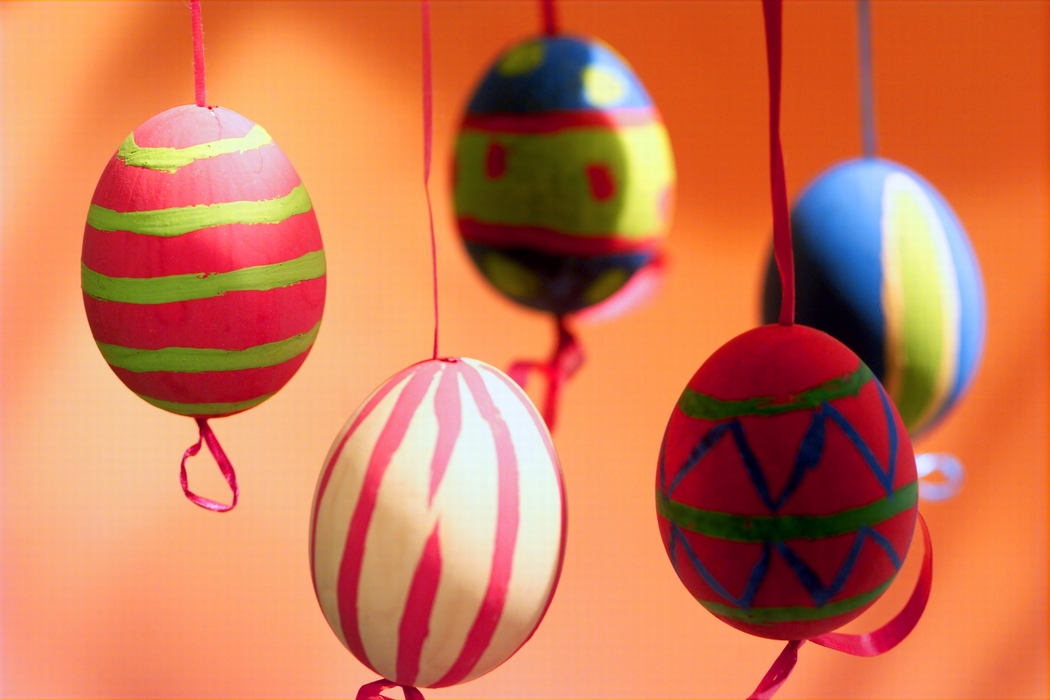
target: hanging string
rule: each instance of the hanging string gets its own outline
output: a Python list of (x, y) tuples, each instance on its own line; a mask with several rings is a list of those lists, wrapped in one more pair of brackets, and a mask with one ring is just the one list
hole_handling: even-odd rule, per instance
[(554, 0), (541, 0), (541, 10), (544, 33), (549, 36), (553, 36), (558, 32), (556, 11), (554, 5)]
[(563, 316), (559, 315), (555, 318), (557, 338), (556, 346), (549, 360), (545, 362), (535, 361), (515, 361), (508, 370), (508, 375), (525, 390), (529, 374), (534, 371), (542, 375), (546, 381), (546, 393), (542, 416), (549, 430), (553, 432), (556, 424), (557, 410), (561, 387), (584, 363), (584, 355), (581, 347), (574, 335), (569, 329)]
[[(198, 425), (200, 437), (197, 442), (186, 450), (181, 461), (180, 482), (185, 495), (193, 503), (201, 507), (214, 512), (226, 512), (233, 509), (237, 504), (239, 496), (239, 490), (233, 466), (223, 450), (205, 418), (197, 417), (196, 421)], [(232, 492), (232, 502), (228, 505), (200, 496), (189, 490), (186, 463), (188, 459), (198, 454), (202, 446), (202, 442), (206, 442), (209, 450), (215, 459), (221, 472)]]
[(763, 0), (769, 83), (769, 105), (770, 173), (774, 236), (774, 248), (775, 258), (780, 277), (782, 294), (779, 323), (783, 325), (793, 325), (795, 312), (795, 293), (793, 259), (789, 213), (787, 200), (785, 171), (779, 130), (781, 81), (782, 0)]
[(430, 5), (429, 0), (421, 0), (422, 47), (422, 93), (423, 105), (424, 175), (423, 179), (427, 205), (431, 250), (434, 329), (432, 359), (438, 359), (439, 323), (438, 286), (436, 240), (433, 212), (429, 187), (429, 179), (432, 155), (432, 83)]
[(870, 5), (869, 0), (857, 0), (858, 44), (861, 120), (864, 158), (874, 158), (876, 154), (876, 137), (874, 119), (874, 94), (872, 72), (872, 57), (870, 15)]
[(205, 70), (203, 34), (200, 0), (191, 0), (191, 14), (194, 54), (195, 98), (196, 105), (202, 108), (206, 106)]
[[(808, 640), (830, 649), (855, 656), (868, 657), (878, 656), (892, 649), (907, 637), (917, 624), (923, 613), (932, 588), (933, 565), (932, 543), (928, 528), (921, 514), (917, 516), (923, 538), (924, 553), (919, 577), (911, 594), (903, 609), (892, 619), (881, 627), (869, 633), (857, 635), (831, 632)], [(791, 640), (787, 645), (748, 700), (769, 700), (789, 677), (797, 661), (797, 651), (807, 640)]]

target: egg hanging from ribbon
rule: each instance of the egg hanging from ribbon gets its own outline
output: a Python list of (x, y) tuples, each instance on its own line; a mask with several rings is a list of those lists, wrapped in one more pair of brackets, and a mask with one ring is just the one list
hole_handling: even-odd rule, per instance
[(456, 142), (454, 166), (454, 203), (459, 229), (470, 256), (487, 280), (503, 295), (524, 306), (563, 316), (605, 301), (624, 288), (632, 276), (658, 259), (661, 243), (669, 224), (675, 181), (673, 157), (666, 129), (647, 92), (622, 57), (599, 40), (558, 34), (531, 38), (505, 51), (483, 78), (468, 105)]
[(908, 551), (917, 516), (918, 482), (910, 441), (901, 418), (868, 367), (844, 345), (824, 333), (799, 325), (769, 325), (748, 331), (721, 347), (694, 374), (669, 419), (660, 453), (656, 481), (657, 519), (665, 549), (682, 583), (705, 608), (729, 625), (764, 638), (806, 640), (842, 626), (868, 608), (892, 583)]
[(565, 503), (560, 469), (548, 431), (527, 397), (504, 373), (482, 362), (463, 358), (443, 358), (417, 363), (387, 380), (360, 406), (334, 441), (319, 477), (311, 516), (310, 555), (315, 593), (325, 616), (337, 637), (360, 661), (386, 679), (383, 683), (415, 687), (440, 687), (463, 683), (490, 671), (511, 656), (535, 632), (553, 596), (561, 568), (565, 538)]
[[(825, 172), (806, 188), (792, 210), (797, 295), (796, 320), (831, 334), (855, 351), (885, 386), (913, 437), (940, 420), (968, 388), (978, 368), (985, 334), (985, 297), (979, 264), (965, 232), (951, 208), (929, 183), (909, 169), (885, 159), (867, 158), (844, 162)], [(772, 323), (779, 313), (779, 282), (771, 259), (764, 287), (763, 318)]]
[(310, 197), (287, 157), (263, 128), (226, 108), (189, 105), (170, 109), (148, 120), (127, 137), (102, 174), (92, 199), (83, 240), (81, 274), (84, 303), (91, 331), (102, 354), (118, 377), (140, 398), (169, 412), (202, 418), (230, 415), (258, 405), (278, 391), (302, 365), (317, 335), (325, 299), (325, 255)]

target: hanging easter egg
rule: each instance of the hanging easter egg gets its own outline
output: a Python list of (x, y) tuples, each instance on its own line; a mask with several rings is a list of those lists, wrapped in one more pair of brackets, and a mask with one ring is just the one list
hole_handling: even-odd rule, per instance
[(676, 173), (667, 132), (646, 90), (623, 59), (599, 40), (552, 34), (519, 43), (502, 54), (481, 81), (469, 103), (456, 142), (454, 168), (454, 203), (459, 229), (469, 254), (486, 279), (500, 292), (521, 305), (562, 315), (603, 302), (625, 286), (634, 274), (656, 260), (669, 223)]
[(448, 358), (417, 363), (390, 378), (365, 401), (336, 437), (319, 476), (311, 518), (310, 551), (314, 588), (322, 610), (338, 639), (364, 664), (388, 680), (409, 687), (443, 687), (469, 681), (497, 667), (527, 641), (540, 622), (553, 595), (560, 572), (565, 540), (565, 505), (560, 469), (547, 429), (525, 394), (502, 372), (482, 362), (463, 358)]
[(898, 413), (869, 368), (844, 345), (824, 333), (799, 325), (769, 325), (748, 331), (721, 347), (695, 372), (669, 419), (661, 449), (656, 479), (658, 525), (666, 551), (682, 583), (706, 609), (731, 626), (761, 637), (792, 640), (808, 639), (837, 628), (859, 615), (887, 589), (899, 570), (909, 548), (917, 516), (918, 483), (910, 440)]
[(317, 335), (325, 299), (325, 255), (310, 197), (287, 157), (262, 127), (225, 108), (188, 105), (170, 109), (148, 120), (127, 137), (104, 170), (91, 201), (83, 242), (81, 272), (83, 297), (90, 327), (100, 351), (118, 377), (136, 394), (153, 405), (178, 414), (205, 418), (232, 414), (260, 404), (280, 389), (303, 363)]
[[(798, 322), (828, 332), (855, 351), (883, 383), (913, 437), (942, 418), (970, 385), (979, 364), (985, 331), (985, 300), (980, 268), (964, 229), (943, 197), (918, 174), (892, 161), (870, 158), (843, 162), (821, 175), (801, 194), (791, 214), (795, 259)], [(763, 318), (770, 323), (779, 313), (779, 282), (771, 260), (764, 288)]]

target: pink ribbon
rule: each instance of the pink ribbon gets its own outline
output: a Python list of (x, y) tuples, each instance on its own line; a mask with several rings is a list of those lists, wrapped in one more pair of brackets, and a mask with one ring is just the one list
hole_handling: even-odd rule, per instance
[(544, 33), (549, 36), (555, 35), (558, 31), (556, 11), (554, 5), (554, 0), (541, 0), (541, 7), (542, 21), (544, 29)]
[[(828, 633), (808, 640), (814, 643), (833, 650), (856, 656), (871, 657), (880, 655), (893, 648), (907, 637), (915, 627), (923, 613), (931, 592), (933, 572), (933, 556), (932, 543), (928, 528), (920, 513), (918, 519), (923, 536), (924, 554), (921, 571), (912, 594), (902, 610), (886, 624), (872, 632), (858, 635), (839, 633)], [(788, 678), (797, 662), (797, 651), (807, 640), (794, 640), (789, 642), (751, 695), (748, 700), (769, 700)]]
[(519, 360), (513, 363), (508, 370), (508, 375), (525, 390), (530, 372), (536, 371), (545, 377), (547, 383), (545, 400), (542, 415), (549, 430), (553, 432), (555, 426), (558, 401), (562, 384), (570, 378), (582, 365), (585, 358), (579, 343), (567, 326), (563, 316), (556, 316), (556, 323), (558, 338), (556, 347), (548, 362)]
[[(197, 442), (186, 450), (181, 461), (180, 476), (180, 482), (185, 495), (193, 503), (201, 507), (214, 512), (226, 512), (233, 509), (237, 504), (239, 496), (239, 490), (233, 466), (221, 447), (216, 437), (207, 422), (207, 418), (197, 417), (196, 421), (198, 425), (200, 437)], [(202, 442), (206, 442), (209, 450), (215, 459), (223, 476), (231, 489), (232, 495), (232, 502), (228, 505), (200, 496), (189, 490), (186, 463), (188, 459), (198, 454), (202, 446)]]
[(206, 106), (205, 73), (203, 34), (200, 0), (191, 0), (191, 18), (194, 52), (195, 98), (196, 105), (202, 108)]
[(423, 180), (427, 206), (430, 237), (432, 271), (432, 290), (434, 325), (432, 359), (438, 359), (439, 323), (438, 285), (436, 240), (433, 211), (429, 189), (429, 177), (431, 168), (433, 135), (433, 105), (431, 33), (430, 7), (429, 0), (421, 0), (421, 28), (423, 123)]
[(391, 688), (399, 687), (403, 689), (405, 700), (425, 700), (423, 694), (416, 687), (401, 684), (385, 679), (381, 679), (362, 686), (357, 693), (356, 700), (393, 700), (381, 692)]

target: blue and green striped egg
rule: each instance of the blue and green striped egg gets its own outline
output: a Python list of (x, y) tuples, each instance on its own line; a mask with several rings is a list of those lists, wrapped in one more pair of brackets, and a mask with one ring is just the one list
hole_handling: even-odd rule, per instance
[(482, 79), (468, 105), (457, 139), (453, 168), (455, 213), (468, 253), (487, 280), (502, 294), (525, 306), (558, 314), (572, 313), (611, 298), (637, 272), (656, 261), (669, 221), (675, 181), (674, 161), (667, 132), (649, 95), (622, 57), (599, 40), (563, 35), (529, 38), (504, 52)]
[[(939, 421), (967, 389), (978, 368), (985, 335), (985, 296), (979, 264), (964, 229), (946, 201), (926, 180), (906, 167), (887, 160), (866, 157), (837, 164), (813, 181), (797, 200), (791, 214), (796, 276), (796, 322), (825, 331), (852, 349), (885, 385), (912, 437), (918, 435)], [(770, 258), (763, 296), (763, 319), (770, 324), (779, 316), (780, 288), (774, 262)]]

